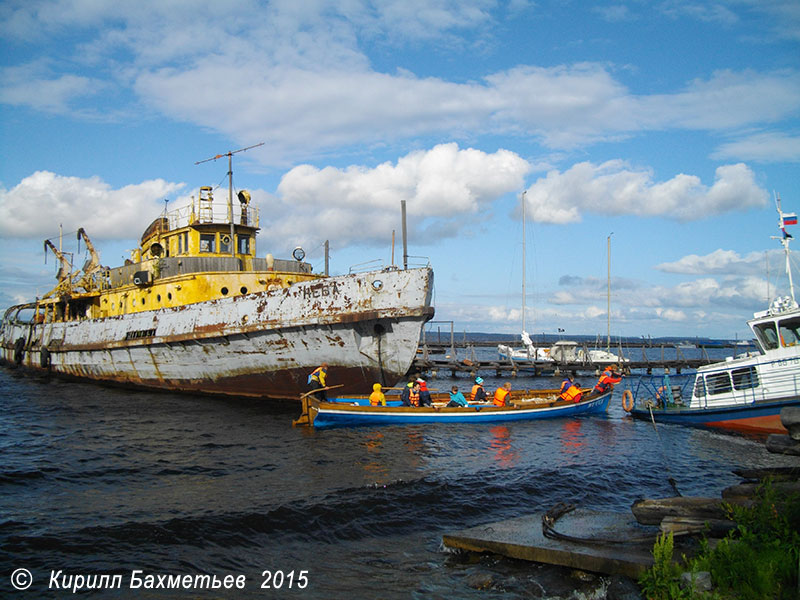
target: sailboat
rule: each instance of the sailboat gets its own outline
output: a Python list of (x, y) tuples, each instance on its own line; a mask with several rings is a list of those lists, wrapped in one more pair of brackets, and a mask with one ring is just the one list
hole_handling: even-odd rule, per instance
[(526, 221), (526, 192), (522, 193), (522, 235), (523, 241), (522, 264), (522, 330), (521, 334), (522, 348), (516, 348), (502, 344), (498, 344), (498, 354), (501, 360), (509, 360), (516, 363), (524, 363), (534, 367), (539, 363), (570, 363), (589, 364), (595, 366), (602, 366), (629, 361), (607, 350), (595, 349), (588, 349), (574, 341), (560, 340), (548, 348), (535, 346), (526, 330), (526, 237), (525, 233)]
[(534, 363), (539, 362), (553, 362), (549, 355), (549, 348), (540, 348), (535, 346), (526, 330), (526, 237), (525, 233), (526, 221), (526, 191), (523, 191), (521, 198), (522, 207), (522, 239), (523, 243), (522, 260), (522, 305), (521, 309), (522, 317), (522, 329), (521, 338), (524, 348), (513, 348), (507, 345), (501, 344), (498, 345), (498, 351), (499, 357), (503, 360)]

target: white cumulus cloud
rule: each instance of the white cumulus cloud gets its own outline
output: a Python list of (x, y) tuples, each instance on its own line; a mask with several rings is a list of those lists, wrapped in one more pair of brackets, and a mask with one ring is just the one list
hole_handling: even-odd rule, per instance
[(0, 189), (0, 235), (7, 237), (50, 237), (58, 233), (59, 225), (63, 225), (64, 231), (73, 232), (82, 226), (93, 239), (136, 239), (163, 208), (162, 199), (184, 187), (179, 183), (170, 183), (160, 179), (152, 180), (115, 189), (98, 177), (84, 178), (62, 176), (46, 171), (36, 171), (10, 190)]
[(662, 216), (682, 221), (696, 220), (730, 211), (766, 205), (769, 195), (757, 185), (753, 171), (744, 164), (727, 165), (716, 168), (715, 182), (710, 186), (704, 185), (698, 176), (680, 174), (664, 182), (654, 182), (652, 172), (647, 169), (634, 169), (623, 160), (612, 160), (598, 165), (590, 162), (579, 163), (563, 172), (553, 170), (532, 184), (527, 191), (528, 213), (535, 221), (558, 224), (563, 224), (580, 220), (584, 212), (618, 215), (625, 214), (646, 217)]
[[(423, 243), (434, 228), (439, 238), (458, 234), (463, 221), (489, 209), (493, 202), (503, 195), (521, 188), (531, 165), (515, 153), (505, 150), (489, 153), (470, 148), (461, 150), (456, 143), (437, 145), (428, 151), (415, 151), (401, 158), (395, 163), (383, 163), (373, 168), (354, 166), (343, 169), (328, 167), (321, 169), (308, 165), (300, 165), (286, 173), (279, 184), (273, 213), (265, 228), (266, 237), (275, 240), (305, 234), (305, 243), (335, 238), (341, 247), (355, 240), (368, 243), (388, 239), (393, 229), (399, 229), (400, 202), (406, 200), (410, 238)], [(368, 216), (369, 229), (361, 227)]]

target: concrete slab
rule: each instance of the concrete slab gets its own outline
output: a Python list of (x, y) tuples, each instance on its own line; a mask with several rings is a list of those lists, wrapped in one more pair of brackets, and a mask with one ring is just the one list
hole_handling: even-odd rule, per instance
[[(480, 552), (490, 552), (514, 558), (608, 574), (617, 574), (635, 578), (653, 564), (652, 550), (655, 539), (659, 532), (658, 527), (639, 525), (631, 514), (601, 512), (578, 508), (557, 520), (553, 528), (559, 533), (575, 538), (581, 538), (586, 543), (545, 537), (542, 526), (543, 512), (475, 527), (444, 535), (442, 543), (451, 548)], [(609, 543), (610, 539), (623, 543)]]

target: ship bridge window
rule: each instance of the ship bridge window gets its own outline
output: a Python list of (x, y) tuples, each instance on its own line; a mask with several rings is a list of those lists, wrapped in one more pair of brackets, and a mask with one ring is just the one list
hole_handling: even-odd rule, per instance
[(800, 343), (800, 318), (793, 318), (780, 321), (779, 323), (780, 337), (782, 344), (785, 347), (794, 346)]
[(772, 350), (778, 348), (778, 337), (774, 322), (768, 322), (766, 323), (762, 323), (755, 325), (754, 330), (759, 341), (765, 350)]
[(189, 249), (188, 236), (188, 232), (183, 232), (178, 235), (178, 254), (188, 253)]
[(248, 255), (250, 254), (250, 236), (238, 235), (238, 253)]
[(716, 395), (725, 393), (729, 393), (732, 389), (730, 376), (728, 372), (721, 372), (719, 373), (713, 373), (706, 376), (706, 386), (709, 395)]
[(220, 248), (219, 253), (229, 254), (231, 251), (231, 239), (230, 235), (226, 234), (222, 234), (220, 237)]
[(200, 234), (200, 252), (206, 252), (211, 253), (215, 252), (215, 234)]

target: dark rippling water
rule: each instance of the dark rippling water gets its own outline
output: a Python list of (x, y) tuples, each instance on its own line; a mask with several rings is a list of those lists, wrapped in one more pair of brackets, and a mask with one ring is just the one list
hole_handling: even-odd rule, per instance
[[(577, 589), (585, 597), (602, 598), (603, 578), (584, 585), (567, 570), (494, 557), (449, 553), (441, 545), (443, 533), (544, 510), (564, 500), (587, 508), (627, 512), (635, 498), (674, 495), (666, 477), (673, 475), (683, 495), (716, 495), (738, 480), (730, 469), (791, 464), (790, 459), (769, 454), (760, 441), (729, 434), (672, 426), (653, 426), (627, 418), (619, 406), (619, 390), (606, 417), (483, 425), (398, 426), (314, 431), (290, 426), (299, 411), (297, 406), (126, 390), (26, 376), (3, 367), (0, 380), (0, 595), (13, 598), (64, 597), (71, 591), (47, 591), (51, 570), (69, 574), (123, 574), (123, 590), (92, 592), (93, 597), (130, 597), (136, 593), (127, 588), (130, 573), (245, 575), (246, 589), (233, 591), (138, 590), (137, 597), (392, 598), (568, 598)], [(306, 574), (307, 586), (260, 589), (264, 571)], [(26, 592), (12, 590), (9, 575), (17, 568), (28, 568), (35, 580)], [(553, 387), (555, 379), (516, 380), (516, 387)], [(431, 385), (444, 389), (452, 380), (439, 379)]]

